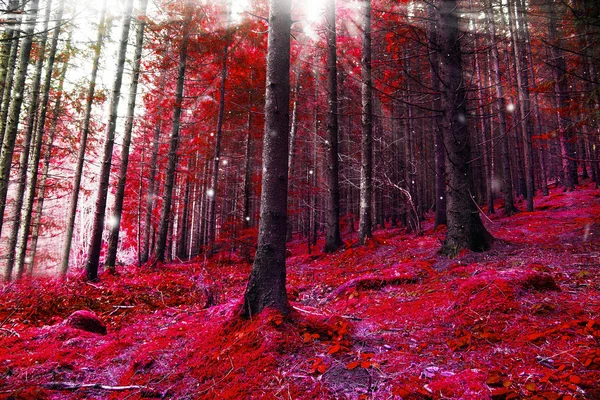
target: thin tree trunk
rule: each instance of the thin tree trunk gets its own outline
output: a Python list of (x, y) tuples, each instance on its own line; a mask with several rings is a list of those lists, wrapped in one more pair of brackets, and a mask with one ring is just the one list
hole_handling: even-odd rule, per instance
[(443, 87), (441, 101), (444, 112), (442, 128), (444, 129), (444, 143), (447, 150), (446, 170), (448, 178), (447, 194), (448, 220), (448, 233), (441, 250), (442, 253), (454, 257), (462, 250), (484, 251), (490, 248), (493, 238), (483, 226), (477, 207), (471, 194), (471, 157), (468, 127), (466, 119), (466, 96), (463, 84), (461, 55), (456, 0), (441, 0), (438, 6), (438, 34), (440, 65), (439, 72)]
[(556, 22), (556, 14), (553, 4), (549, 8), (549, 37), (552, 62), (552, 70), (554, 79), (555, 97), (555, 104), (557, 116), (563, 174), (563, 184), (566, 190), (574, 190), (575, 186), (578, 182), (575, 148), (573, 141), (573, 132), (568, 126), (568, 121), (566, 115), (567, 100), (566, 75), (566, 62), (560, 46), (560, 40), (558, 37), (558, 30)]
[(295, 70), (295, 74), (296, 80), (294, 88), (294, 94), (295, 98), (292, 110), (292, 114), (290, 132), (288, 156), (288, 182), (289, 186), (288, 191), (288, 214), (287, 235), (286, 239), (288, 242), (292, 240), (293, 232), (292, 215), (296, 215), (296, 212), (291, 213), (293, 206), (293, 187), (295, 168), (295, 164), (296, 140), (298, 128), (298, 113), (299, 115), (298, 107), (301, 84), (300, 86), (301, 60), (298, 60)]
[(359, 232), (360, 243), (364, 245), (367, 239), (372, 237), (372, 205), (371, 201), (373, 190), (372, 184), (373, 166), (373, 108), (371, 50), (371, 0), (363, 0), (362, 9), (362, 39), (361, 76), (361, 98), (362, 108), (361, 131), (361, 169), (360, 192), (360, 209)]
[[(216, 201), (218, 190), (219, 168), (221, 152), (221, 145), (225, 106), (226, 84), (228, 72), (228, 57), (230, 41), (228, 32), (226, 32), (226, 40), (223, 48), (219, 95), (220, 93), (218, 113), (217, 126), (215, 137), (215, 142), (213, 166), (211, 185), (212, 194), (209, 198), (209, 215), (208, 238), (208, 251), (209, 255), (214, 255), (214, 245), (216, 238)], [(227, 3), (227, 8), (228, 18), (225, 29), (229, 31), (229, 25), (230, 5)]]
[(123, 20), (122, 32), (119, 47), (117, 61), (117, 70), (112, 90), (108, 124), (106, 129), (103, 156), (93, 222), (90, 243), (87, 256), (86, 267), (86, 275), (88, 280), (93, 281), (98, 280), (98, 269), (102, 244), (102, 239), (105, 217), (110, 174), (118, 109), (119, 104), (128, 39), (130, 29), (133, 4), (133, 0), (128, 0), (126, 4), (126, 8)]
[(326, 176), (328, 185), (328, 204), (326, 218), (327, 227), (326, 240), (324, 251), (328, 253), (336, 252), (342, 245), (339, 223), (340, 196), (339, 191), (339, 171), (338, 148), (338, 105), (337, 70), (336, 19), (335, 0), (327, 0), (325, 5), (326, 25), (327, 57), (327, 111), (327, 137), (325, 142), (327, 162)]
[[(16, 80), (13, 92), (14, 92), (8, 113), (8, 121), (6, 127), (6, 132), (2, 146), (0, 157), (0, 233), (2, 230), (5, 210), (12, 163), (12, 159), (17, 135), (24, 95), (28, 67), (31, 53), (34, 28), (38, 10), (39, 0), (33, 0), (31, 3), (29, 16), (26, 23), (27, 27), (20, 52), (19, 59), (19, 66), (16, 75)], [(7, 265), (5, 272), (5, 279), (10, 281), (12, 274), (12, 265)]]
[(290, 311), (286, 290), (286, 245), (288, 154), (289, 126), (289, 97), (290, 85), (289, 81), (290, 51), (291, 0), (271, 0), (270, 5), (265, 104), (265, 122), (263, 156), (263, 170), (258, 248), (244, 297), (242, 316), (247, 318), (259, 313), (266, 308), (272, 308), (284, 314)]
[[(6, 74), (4, 79), (2, 79), (2, 97), (0, 97), (2, 101), (1, 105), (0, 122), (0, 144), (4, 142), (4, 138), (6, 131), (11, 98), (12, 98), (13, 85), (15, 74), (15, 70), (17, 63), (17, 59), (19, 55), (19, 40), (20, 23), (14, 20), (14, 28), (7, 31), (7, 34), (13, 33), (10, 36), (10, 41), (11, 45), (9, 49), (4, 48), (8, 53), (7, 59)], [(20, 6), (20, 0), (13, 0), (12, 6), (16, 7), (10, 9), (18, 9)]]
[(113, 223), (109, 234), (108, 247), (105, 264), (107, 269), (111, 271), (115, 270), (117, 252), (124, 197), (129, 158), (129, 154), (133, 128), (139, 78), (144, 37), (146, 11), (148, 0), (140, 0), (140, 8), (136, 23), (137, 23), (134, 60), (133, 61), (132, 81), (131, 83), (121, 153), (121, 162), (115, 196), (113, 212)]
[[(37, 251), (37, 245), (38, 241), (46, 189), (46, 184), (48, 176), (53, 144), (58, 124), (59, 117), (61, 113), (62, 94), (67, 71), (69, 64), (70, 55), (63, 63), (62, 69), (59, 81), (58, 91), (59, 95), (56, 99), (53, 108), (54, 110), (49, 132), (45, 141), (46, 151), (44, 157), (41, 178), (38, 185), (37, 196), (35, 200), (36, 205), (35, 216), (33, 223), (33, 231), (31, 237), (31, 244), (28, 274), (32, 275), (34, 265)], [(70, 48), (71, 37), (69, 37), (67, 44), (67, 49)], [(31, 175), (37, 177), (38, 173), (36, 169)], [(32, 183), (31, 187), (37, 186)]]
[(99, 65), (102, 44), (108, 27), (106, 19), (106, 14), (107, 0), (104, 0), (99, 23), (97, 37), (94, 48), (94, 54), (92, 70), (87, 94), (85, 112), (83, 122), (83, 127), (80, 138), (77, 158), (70, 202), (68, 217), (61, 261), (61, 276), (66, 276), (68, 270), (70, 254), (78, 201), (85, 158), (85, 155), (90, 127), (92, 109), (95, 93), (96, 82)]
[(517, 210), (514, 204), (513, 193), (513, 187), (510, 164), (510, 153), (509, 138), (506, 121), (506, 103), (504, 95), (497, 43), (496, 38), (494, 18), (492, 10), (492, 0), (486, 0), (486, 11), (490, 29), (491, 50), (492, 60), (495, 81), (497, 113), (501, 138), (501, 148), (503, 164), (504, 211), (505, 216), (514, 214)]
[(168, 161), (159, 226), (158, 236), (155, 253), (156, 262), (164, 262), (171, 211), (172, 195), (176, 168), (178, 159), (177, 154), (179, 143), (180, 126), (187, 59), (192, 13), (188, 6), (186, 10), (185, 20), (183, 24), (182, 42), (179, 53), (178, 72), (176, 89), (175, 94), (175, 107), (173, 113), (172, 129), (168, 157)]
[[(43, 97), (40, 106), (41, 111), (38, 122), (37, 130), (33, 139), (33, 153), (28, 165), (23, 165), (23, 170), (27, 169), (27, 181), (26, 185), (27, 191), (25, 196), (23, 214), (20, 223), (16, 253), (17, 274), (22, 277), (25, 256), (34, 201), (38, 175), (39, 162), (41, 155), (41, 148), (43, 143), (44, 129), (46, 121), (52, 79), (64, 9), (64, 0), (61, 0), (56, 16), (56, 24), (53, 31), (53, 35), (46, 67), (46, 74), (44, 78), (43, 89)], [(69, 37), (67, 48), (67, 52), (70, 51), (69, 47), (71, 37)], [(60, 99), (62, 96), (62, 85), (59, 94)], [(64, 78), (59, 84), (64, 85)], [(41, 77), (41, 67), (39, 67), (40, 75)], [(32, 112), (34, 106), (32, 101)], [(48, 8), (51, 5), (49, 1)]]
[[(14, 26), (18, 24), (16, 18), (9, 18), (5, 23), (7, 26), (2, 35), (2, 47), (0, 51), (0, 100), (3, 99), (5, 92), (8, 88), (9, 92), (12, 84), (12, 79), (6, 79), (10, 76), (12, 76), (12, 71), (16, 58), (16, 51), (14, 51), (15, 57), (11, 57), (14, 49), (18, 48), (18, 40), (15, 35), (15, 31)], [(19, 0), (10, 0), (6, 11), (9, 13), (16, 11), (19, 6)], [(2, 142), (2, 138), (0, 136), (0, 143)]]
[[(530, 114), (531, 107), (530, 103), (529, 82), (526, 53), (524, 47), (524, 43), (522, 29), (517, 29), (516, 24), (516, 19), (515, 0), (508, 2), (509, 12), (510, 29), (513, 40), (513, 54), (516, 68), (515, 75), (516, 73), (519, 100), (521, 132), (523, 139), (523, 156), (524, 172), (526, 185), (527, 211), (532, 212), (534, 209), (534, 202), (533, 198), (535, 194), (533, 155), (532, 143), (533, 127)], [(521, 20), (521, 24), (525, 21)]]

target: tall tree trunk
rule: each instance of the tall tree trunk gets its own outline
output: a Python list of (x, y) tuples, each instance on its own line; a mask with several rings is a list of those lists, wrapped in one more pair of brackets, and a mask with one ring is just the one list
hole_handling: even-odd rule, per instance
[(93, 281), (98, 280), (98, 269), (102, 245), (102, 241), (110, 174), (111, 168), (118, 109), (119, 102), (130, 27), (133, 4), (133, 0), (127, 0), (123, 22), (117, 60), (117, 69), (112, 90), (108, 123), (105, 133), (105, 138), (103, 156), (93, 222), (90, 243), (87, 256), (86, 265), (86, 275), (88, 280)]
[[(45, 130), (45, 126), (53, 73), (64, 9), (64, 0), (61, 0), (56, 16), (56, 24), (53, 31), (53, 35), (46, 67), (46, 74), (44, 78), (43, 89), (43, 95), (40, 107), (41, 112), (38, 121), (37, 130), (33, 139), (33, 152), (29, 161), (28, 167), (23, 166), (23, 169), (27, 169), (27, 181), (26, 186), (27, 190), (23, 205), (23, 214), (21, 220), (16, 252), (16, 262), (18, 275), (21, 276), (23, 272), (24, 261), (27, 245), (37, 182), (39, 163)], [(68, 44), (66, 50), (67, 52), (71, 51), (70, 46), (71, 36), (69, 36)], [(58, 97), (62, 99), (62, 87), (61, 85)], [(64, 86), (64, 79), (62, 79), (59, 84)], [(58, 107), (60, 107), (58, 100)]]
[[(6, 28), (2, 34), (2, 46), (0, 52), (0, 100), (3, 99), (5, 92), (8, 88), (9, 92), (12, 84), (12, 79), (6, 79), (10, 76), (12, 76), (12, 71), (16, 57), (16, 51), (14, 51), (15, 57), (11, 58), (12, 51), (18, 47), (18, 40), (15, 34), (15, 25), (17, 25), (17, 21), (15, 17), (5, 20)], [(9, 13), (15, 12), (19, 7), (19, 0), (10, 0), (6, 11)], [(3, 141), (0, 137), (0, 143)]]
[(106, 19), (106, 14), (107, 0), (104, 0), (100, 17), (100, 21), (98, 27), (97, 37), (94, 48), (94, 54), (92, 70), (87, 94), (83, 126), (80, 138), (77, 158), (71, 196), (65, 236), (61, 260), (61, 274), (63, 277), (67, 274), (69, 263), (70, 254), (78, 201), (85, 158), (85, 155), (90, 127), (92, 109), (95, 93), (96, 82), (99, 65), (102, 44), (108, 27)]
[(533, 198), (535, 194), (534, 177), (533, 151), (532, 144), (533, 126), (530, 114), (531, 108), (530, 102), (529, 81), (526, 52), (524, 47), (523, 28), (524, 19), (521, 20), (521, 26), (517, 30), (516, 21), (518, 10), (523, 19), (523, 14), (524, 10), (518, 9), (515, 0), (508, 2), (511, 37), (513, 37), (513, 52), (516, 68), (516, 74), (519, 100), (521, 132), (523, 139), (523, 156), (524, 172), (526, 185), (527, 211), (532, 212), (534, 209), (534, 202)]
[[(69, 35), (66, 48), (69, 53), (65, 60), (64, 60), (57, 90), (58, 96), (53, 107), (53, 115), (48, 134), (45, 140), (46, 151), (44, 157), (41, 178), (39, 183), (37, 192), (35, 216), (33, 223), (33, 231), (31, 237), (31, 247), (28, 274), (32, 274), (37, 251), (37, 245), (38, 241), (46, 189), (46, 184), (48, 176), (53, 144), (57, 129), (59, 118), (61, 114), (62, 95), (67, 71), (69, 66), (71, 35)], [(30, 175), (37, 178), (38, 174), (37, 165), (37, 161), (36, 164), (30, 164), (30, 168), (35, 168)], [(35, 189), (37, 183), (31, 182), (28, 186)], [(27, 199), (27, 205), (33, 204), (33, 199)], [(22, 232), (28, 231), (28, 229), (24, 229)], [(41, 150), (35, 150), (41, 153)], [(43, 141), (43, 135), (41, 137)]]
[(337, 70), (336, 19), (335, 0), (327, 0), (325, 5), (326, 25), (327, 59), (327, 103), (327, 135), (325, 143), (326, 147), (327, 167), (326, 171), (328, 198), (328, 204), (326, 218), (327, 223), (326, 240), (324, 251), (328, 253), (334, 252), (342, 246), (342, 242), (340, 234), (339, 219), (340, 198), (339, 189), (338, 132), (338, 105)]
[(125, 188), (129, 158), (129, 153), (134, 122), (134, 117), (140, 71), (142, 52), (143, 47), (146, 11), (148, 0), (140, 0), (140, 6), (139, 13), (137, 17), (137, 25), (135, 46), (135, 51), (133, 63), (132, 80), (130, 89), (127, 112), (124, 130), (124, 134), (121, 151), (121, 162), (115, 196), (113, 212), (113, 223), (109, 234), (108, 247), (105, 265), (108, 270), (115, 270), (116, 259), (121, 220), (122, 216)]
[[(243, 196), (243, 215), (245, 228), (249, 228), (251, 225), (251, 184), (252, 186), (251, 178), (251, 154), (252, 144), (253, 118), (253, 112), (251, 108), (248, 113), (247, 121), (245, 146), (244, 167)], [(249, 104), (252, 105), (252, 88), (249, 91)], [(253, 69), (250, 73), (251, 75), (251, 83), (253, 80)]]
[(293, 188), (295, 168), (295, 163), (296, 159), (295, 155), (296, 151), (296, 142), (298, 127), (298, 116), (299, 112), (298, 108), (301, 84), (300, 85), (301, 71), (301, 66), (302, 60), (299, 59), (295, 68), (295, 74), (296, 79), (294, 87), (294, 103), (292, 109), (288, 156), (288, 214), (287, 235), (286, 239), (288, 242), (292, 240), (293, 229), (292, 216), (297, 214), (295, 212), (291, 213), (293, 206)]
[(463, 84), (461, 55), (456, 0), (441, 0), (438, 5), (438, 38), (440, 63), (439, 74), (443, 89), (442, 90), (441, 102), (444, 113), (442, 121), (442, 128), (444, 132), (444, 143), (447, 150), (446, 170), (448, 178), (447, 194), (448, 220), (448, 233), (441, 250), (442, 253), (454, 257), (463, 249), (469, 249), (475, 251), (484, 251), (490, 248), (493, 238), (483, 226), (477, 207), (471, 194), (471, 156), (468, 127), (466, 119), (466, 96)]
[[(152, 213), (155, 203), (158, 186), (156, 179), (158, 154), (160, 145), (160, 136), (162, 127), (162, 123), (160, 120), (155, 122), (153, 133), (153, 145), (149, 167), (148, 188), (148, 192), (146, 198), (146, 204), (144, 216), (144, 223), (143, 244), (141, 249), (140, 262), (143, 264), (147, 262), (151, 251), (150, 246), (150, 241), (152, 230)], [(159, 103), (162, 103), (167, 80), (166, 71), (166, 66), (163, 66), (160, 81), (160, 99)]]
[(187, 57), (192, 15), (192, 11), (188, 6), (186, 9), (186, 16), (183, 24), (182, 41), (179, 53), (178, 72), (176, 89), (175, 94), (175, 105), (173, 113), (172, 131), (171, 134), (167, 169), (164, 188), (162, 205), (157, 242), (155, 252), (155, 256), (156, 262), (164, 262), (171, 211), (172, 196), (175, 176), (175, 171), (178, 159), (177, 154), (179, 143), (180, 126), (184, 88)]
[[(2, 85), (2, 89), (0, 121), (0, 144), (3, 143), (7, 125), (11, 98), (12, 98), (13, 84), (15, 73), (15, 68), (17, 64), (17, 59), (19, 55), (19, 38), (20, 24), (17, 20), (9, 19), (9, 23), (15, 24), (12, 29), (8, 29), (5, 33), (10, 44), (9, 48), (4, 47), (3, 50), (7, 53), (6, 66), (6, 73), (4, 79), (1, 80)], [(20, 0), (14, 0), (10, 5), (12, 10), (17, 10), (20, 6)], [(2, 61), (4, 62), (4, 57)]]
[(566, 63), (560, 44), (560, 41), (556, 19), (555, 5), (549, 5), (549, 36), (551, 56), (553, 61), (552, 65), (555, 93), (555, 104), (558, 122), (558, 127), (560, 142), (561, 156), (563, 175), (563, 184), (566, 190), (573, 190), (578, 182), (575, 148), (573, 133), (572, 129), (568, 125), (567, 114), (567, 100)]
[(216, 200), (218, 191), (219, 167), (221, 155), (221, 148), (223, 125), (225, 106), (226, 84), (228, 71), (228, 57), (230, 41), (229, 34), (229, 23), (230, 7), (227, 3), (227, 12), (228, 14), (226, 26), (226, 35), (225, 44), (223, 48), (219, 94), (220, 95), (218, 113), (216, 134), (215, 135), (215, 141), (213, 167), (211, 185), (211, 196), (209, 196), (209, 215), (208, 238), (208, 251), (209, 255), (214, 254), (214, 245), (216, 238)]
[(497, 43), (496, 39), (495, 26), (492, 5), (492, 0), (486, 0), (486, 11), (490, 29), (491, 51), (495, 83), (497, 112), (501, 139), (501, 147), (503, 166), (504, 211), (505, 216), (514, 214), (517, 210), (514, 204), (513, 193), (513, 187), (510, 163), (510, 155), (509, 136), (506, 121), (506, 104), (502, 80)]
[(437, 35), (433, 13), (435, 12), (434, 5), (430, 5), (428, 10), (432, 14), (428, 24), (429, 46), (429, 57), (431, 81), (432, 92), (433, 92), (432, 106), (436, 113), (432, 121), (432, 126), (434, 130), (434, 145), (435, 175), (435, 199), (436, 211), (435, 216), (434, 229), (441, 225), (446, 225), (447, 221), (446, 212), (446, 201), (445, 152), (443, 140), (443, 134), (440, 127), (441, 125), (440, 83), (438, 73), (439, 65)]
[(361, 69), (361, 98), (362, 108), (361, 131), (361, 170), (360, 193), (360, 210), (359, 231), (360, 243), (364, 245), (367, 239), (372, 237), (372, 204), (371, 202), (373, 189), (372, 185), (373, 165), (373, 110), (371, 48), (371, 0), (363, 0), (362, 9), (362, 46)]
[[(32, 0), (29, 14), (26, 24), (27, 27), (19, 55), (19, 66), (16, 75), (16, 80), (13, 91), (13, 96), (8, 113), (8, 119), (0, 156), (0, 231), (1, 233), (4, 220), (4, 216), (12, 163), (12, 159), (17, 135), (23, 101), (28, 68), (32, 46), (33, 36), (38, 9), (39, 0)], [(5, 269), (5, 279), (10, 281), (12, 273), (12, 264)]]
[(247, 287), (245, 292), (242, 315), (247, 318), (259, 313), (266, 308), (272, 308), (284, 314), (290, 311), (286, 290), (286, 245), (288, 154), (289, 126), (289, 105), (290, 79), (289, 75), (290, 57), (291, 0), (270, 0), (270, 7), (265, 102), (265, 126), (263, 144), (263, 170), (258, 247)]

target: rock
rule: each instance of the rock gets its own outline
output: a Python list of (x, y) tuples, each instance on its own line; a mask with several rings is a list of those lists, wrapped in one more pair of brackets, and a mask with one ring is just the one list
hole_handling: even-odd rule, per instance
[(105, 325), (95, 313), (85, 310), (78, 310), (73, 313), (65, 320), (65, 324), (73, 328), (83, 330), (89, 332), (101, 334), (106, 334), (107, 330)]

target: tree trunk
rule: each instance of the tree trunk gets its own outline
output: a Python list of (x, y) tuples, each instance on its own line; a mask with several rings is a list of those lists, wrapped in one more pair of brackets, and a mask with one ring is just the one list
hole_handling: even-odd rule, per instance
[(87, 94), (85, 111), (82, 130), (80, 139), (71, 196), (65, 237), (61, 261), (61, 276), (66, 276), (68, 269), (73, 234), (80, 188), (85, 159), (85, 155), (90, 127), (92, 109), (95, 93), (96, 82), (103, 40), (107, 30), (106, 11), (107, 0), (104, 0), (99, 23), (97, 37), (94, 48), (94, 54), (92, 70)]
[(130, 88), (127, 113), (124, 130), (124, 134), (121, 151), (121, 162), (115, 196), (112, 223), (108, 243), (108, 247), (105, 265), (108, 270), (114, 271), (115, 269), (121, 218), (122, 218), (123, 205), (129, 158), (129, 153), (132, 135), (137, 94), (144, 37), (146, 11), (148, 0), (140, 0), (140, 8), (138, 16), (137, 23), (135, 51), (133, 63), (132, 80)]
[[(13, 88), (13, 84), (15, 73), (15, 69), (19, 52), (19, 39), (20, 23), (12, 19), (8, 20), (15, 24), (14, 28), (8, 29), (5, 33), (10, 44), (9, 48), (4, 47), (3, 50), (7, 52), (5, 77), (0, 81), (2, 84), (1, 110), (0, 117), (0, 144), (3, 143), (5, 134)], [(13, 11), (20, 7), (20, 0), (13, 0), (10, 6)], [(2, 61), (4, 62), (4, 57)]]
[(218, 189), (219, 169), (221, 151), (221, 147), (223, 124), (225, 108), (226, 85), (228, 70), (228, 64), (229, 42), (230, 40), (228, 31), (229, 24), (230, 7), (228, 3), (227, 8), (228, 18), (226, 26), (226, 41), (223, 48), (219, 95), (220, 95), (218, 112), (217, 127), (215, 137), (215, 142), (213, 166), (211, 185), (211, 194), (209, 197), (209, 214), (208, 237), (208, 251), (209, 255), (214, 255), (214, 245), (216, 238), (216, 201)]
[[(3, 99), (5, 92), (8, 88), (9, 92), (12, 84), (12, 71), (16, 58), (16, 51), (14, 51), (15, 57), (11, 57), (14, 49), (18, 48), (18, 40), (15, 35), (15, 26), (17, 22), (16, 18), (9, 18), (5, 23), (7, 26), (2, 35), (2, 47), (0, 51), (0, 100)], [(19, 7), (19, 0), (10, 0), (7, 8), (7, 12), (15, 12)], [(6, 79), (11, 75), (11, 79)], [(2, 141), (1, 136), (0, 138), (0, 144)]]
[[(30, 259), (29, 264), (28, 274), (32, 275), (37, 249), (37, 243), (38, 241), (46, 189), (46, 184), (48, 176), (53, 144), (57, 128), (59, 117), (61, 113), (62, 94), (67, 71), (69, 66), (70, 52), (69, 55), (63, 63), (62, 69), (59, 80), (58, 91), (59, 94), (55, 101), (53, 115), (49, 131), (45, 143), (46, 151), (44, 157), (41, 178), (38, 187), (38, 193), (35, 201), (36, 205), (35, 216), (33, 223), (33, 229), (31, 241)], [(29, 175), (38, 178), (37, 163), (29, 165), (36, 169)], [(66, 48), (70, 51), (71, 36), (70, 34)], [(28, 199), (26, 204), (33, 204), (33, 199)], [(36, 184), (32, 182), (29, 186), (35, 188)], [(38, 151), (41, 153), (41, 149)]]
[(108, 124), (106, 128), (103, 156), (99, 184), (95, 206), (94, 220), (93, 222), (90, 243), (87, 256), (86, 267), (86, 275), (88, 280), (93, 281), (98, 280), (98, 270), (100, 255), (102, 247), (102, 240), (110, 175), (118, 109), (119, 102), (130, 27), (133, 4), (133, 0), (128, 0), (126, 4), (126, 8), (123, 20), (122, 32), (119, 47), (117, 61), (117, 70), (112, 90)]
[(486, 0), (486, 11), (490, 28), (491, 52), (493, 65), (492, 66), (495, 76), (496, 101), (500, 134), (501, 138), (501, 148), (503, 164), (503, 178), (504, 200), (504, 214), (508, 216), (514, 214), (517, 210), (514, 204), (513, 193), (513, 187), (510, 164), (510, 153), (509, 138), (506, 121), (506, 103), (505, 99), (500, 66), (498, 50), (496, 39), (495, 26), (491, 0)]
[[(13, 92), (14, 92), (8, 113), (8, 119), (0, 156), (0, 233), (2, 229), (11, 170), (12, 160), (18, 129), (23, 101), (28, 68), (32, 46), (34, 28), (38, 10), (39, 0), (33, 0), (30, 7), (30, 12), (26, 24), (27, 28), (25, 34), (19, 56), (19, 66), (16, 75), (16, 80)], [(12, 265), (8, 265), (5, 271), (5, 279), (10, 281), (12, 273)]]
[(441, 250), (443, 254), (453, 257), (459, 254), (462, 249), (469, 249), (475, 251), (484, 251), (490, 248), (493, 238), (483, 226), (477, 207), (471, 194), (471, 153), (470, 149), (468, 127), (466, 119), (466, 96), (463, 84), (461, 54), (459, 37), (458, 20), (455, 0), (441, 0), (438, 6), (438, 38), (440, 63), (439, 74), (442, 85), (441, 103), (444, 114), (442, 121), (445, 147), (447, 151), (446, 170), (448, 181), (447, 192), (448, 222), (447, 226), (448, 232)]
[(362, 11), (362, 42), (361, 77), (361, 98), (362, 108), (361, 131), (361, 169), (360, 192), (360, 209), (359, 232), (360, 242), (363, 246), (367, 239), (372, 237), (372, 205), (371, 201), (373, 189), (372, 185), (373, 165), (373, 111), (371, 49), (371, 0), (363, 0)]
[(565, 58), (560, 47), (560, 39), (558, 36), (558, 30), (556, 22), (556, 14), (554, 5), (549, 5), (549, 37), (552, 62), (552, 70), (554, 79), (555, 97), (555, 104), (558, 122), (558, 126), (563, 174), (563, 185), (566, 190), (573, 190), (578, 182), (575, 148), (573, 133), (572, 129), (568, 127), (567, 110), (567, 98), (566, 65)]
[[(27, 169), (27, 174), (26, 192), (23, 207), (23, 214), (20, 223), (20, 231), (17, 240), (18, 246), (16, 250), (16, 262), (18, 275), (22, 277), (25, 256), (34, 201), (38, 175), (39, 161), (40, 159), (46, 120), (53, 73), (64, 9), (64, 0), (61, 0), (56, 16), (56, 24), (53, 31), (53, 35), (46, 67), (46, 74), (44, 78), (43, 89), (43, 97), (40, 106), (41, 112), (38, 121), (37, 130), (33, 138), (33, 152), (29, 161), (28, 166), (23, 165), (23, 170)], [(70, 51), (69, 47), (71, 37), (69, 36), (66, 52)], [(62, 85), (57, 96), (62, 97)], [(33, 101), (30, 109), (33, 111), (34, 107)], [(64, 78), (59, 83), (64, 85)], [(58, 105), (57, 110), (61, 103), (57, 100)], [(41, 65), (39, 71), (41, 77)], [(14, 233), (18, 230), (13, 229)], [(48, 8), (51, 5), (49, 1)], [(40, 53), (41, 60), (43, 58)]]
[(288, 156), (288, 182), (289, 186), (288, 191), (288, 219), (286, 240), (291, 242), (293, 235), (293, 220), (292, 216), (297, 214), (294, 212), (290, 212), (293, 207), (293, 187), (294, 182), (296, 142), (298, 127), (298, 116), (299, 112), (298, 107), (300, 91), (301, 66), (302, 60), (298, 60), (295, 70), (295, 74), (296, 80), (294, 88), (294, 102), (292, 110), (292, 114), (290, 132)]
[(285, 315), (290, 311), (286, 290), (286, 240), (288, 157), (289, 123), (289, 97), (290, 85), (289, 81), (290, 51), (291, 0), (270, 0), (270, 7), (265, 102), (265, 125), (263, 146), (263, 171), (258, 246), (254, 262), (245, 293), (242, 315), (247, 318), (259, 313), (266, 308), (274, 308)]
[(327, 136), (325, 142), (326, 147), (327, 167), (326, 171), (328, 198), (328, 203), (326, 219), (327, 223), (326, 240), (324, 251), (328, 253), (334, 252), (342, 246), (342, 242), (340, 234), (339, 219), (340, 198), (339, 189), (338, 132), (338, 105), (337, 70), (336, 19), (335, 0), (327, 0), (325, 5), (326, 25), (327, 57), (327, 68), (328, 72), (327, 77)]
[[(509, 11), (510, 31), (513, 38), (513, 52), (516, 68), (516, 74), (519, 100), (521, 131), (523, 139), (523, 156), (524, 172), (526, 185), (527, 211), (532, 212), (534, 209), (534, 202), (533, 198), (535, 194), (534, 177), (533, 152), (532, 145), (533, 125), (531, 119), (530, 112), (531, 108), (530, 103), (529, 80), (526, 55), (522, 30), (522, 25), (525, 20), (521, 20), (521, 26), (517, 30), (516, 23), (517, 13), (515, 1), (508, 2)], [(523, 10), (519, 10), (521, 15), (523, 15)]]
[(172, 129), (168, 157), (168, 161), (159, 227), (158, 236), (155, 253), (156, 262), (164, 262), (171, 211), (171, 205), (176, 166), (178, 161), (177, 152), (179, 144), (179, 135), (182, 106), (188, 50), (192, 13), (188, 6), (183, 26), (182, 41), (179, 53), (178, 72), (175, 96), (175, 107), (173, 113)]

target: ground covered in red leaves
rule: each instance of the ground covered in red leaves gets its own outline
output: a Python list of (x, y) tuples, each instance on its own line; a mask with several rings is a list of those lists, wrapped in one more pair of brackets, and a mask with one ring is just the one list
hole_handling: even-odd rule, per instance
[[(268, 311), (247, 322), (236, 315), (251, 265), (215, 259), (155, 268), (123, 268), (118, 276), (102, 275), (100, 282), (91, 284), (72, 277), (67, 283), (48, 279), (37, 279), (0, 286), (0, 399), (68, 398), (115, 399), (158, 398), (274, 398), (297, 399), (327, 398), (480, 399), (600, 399), (600, 192), (589, 185), (574, 192), (552, 191), (550, 196), (536, 199), (537, 212), (523, 212), (511, 217), (493, 216), (484, 223), (498, 240), (487, 253), (464, 252), (453, 260), (437, 254), (445, 232), (432, 232), (431, 223), (425, 223), (425, 236), (418, 237), (397, 229), (380, 230), (366, 247), (357, 246), (351, 235), (347, 235), (346, 249), (333, 255), (306, 254), (304, 242), (292, 242), (288, 262), (288, 292), (295, 312), (286, 317)], [(93, 311), (106, 326), (107, 331), (85, 332), (71, 314), (81, 310)]]

